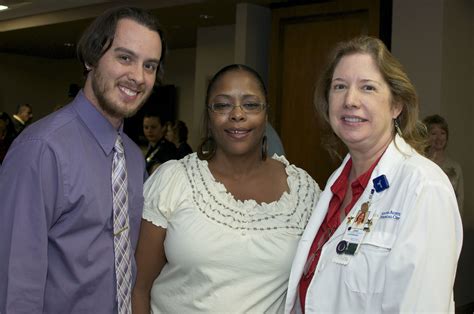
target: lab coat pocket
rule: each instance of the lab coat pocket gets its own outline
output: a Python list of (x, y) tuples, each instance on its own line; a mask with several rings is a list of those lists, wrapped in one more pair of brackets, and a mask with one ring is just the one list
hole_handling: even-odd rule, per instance
[(364, 240), (361, 244), (358, 251), (352, 258), (348, 265), (344, 269), (344, 280), (347, 287), (353, 292), (366, 294), (381, 293), (385, 283), (385, 265), (395, 239), (394, 235), (390, 233), (372, 231), (367, 234)]

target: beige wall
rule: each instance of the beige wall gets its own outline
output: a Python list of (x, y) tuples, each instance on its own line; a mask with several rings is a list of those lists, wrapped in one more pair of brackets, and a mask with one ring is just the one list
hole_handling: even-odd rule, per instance
[(241, 3), (237, 5), (236, 22), (235, 47), (235, 63), (245, 64), (255, 69), (260, 75), (268, 87), (268, 66), (271, 29), (271, 10), (261, 6), (251, 4)]
[(473, 115), (474, 99), (472, 92), (474, 85), (474, 29), (471, 24), (474, 19), (474, 0), (457, 0), (455, 1), (445, 1), (444, 5), (442, 63), (441, 114), (446, 117), (450, 127), (450, 131), (448, 151), (454, 158), (460, 162), (464, 173), (464, 180), (465, 198), (463, 216), (463, 221), (466, 227), (474, 229), (474, 196), (471, 192), (474, 181), (473, 145), (466, 145), (466, 143), (473, 143), (474, 133), (474, 126), (470, 119)]
[(465, 227), (474, 228), (474, 196), (472, 191), (474, 168), (471, 160), (472, 152), (472, 145), (465, 144), (472, 142), (474, 126), (468, 119), (472, 116), (474, 101), (471, 91), (474, 85), (474, 77), (473, 58), (474, 54), (473, 43), (474, 31), (472, 25), (474, 19), (473, 0), (422, 0), (418, 1), (394, 0), (393, 5), (392, 51), (400, 60), (405, 67), (416, 87), (419, 94), (421, 107), (421, 117), (436, 113), (443, 115), (448, 121), (450, 128), (450, 134), (448, 150), (452, 157), (460, 162), (464, 173), (464, 179), (465, 199), (463, 209), (463, 216)]
[(16, 110), (16, 105), (24, 103), (28, 103), (33, 107), (34, 119), (36, 120), (46, 115), (52, 111), (54, 107), (67, 101), (67, 94), (70, 83), (75, 83), (82, 84), (82, 74), (79, 62), (72, 60), (56, 60), (7, 54), (0, 54), (0, 111), (5, 111), (12, 115)]
[(193, 122), (190, 128), (190, 143), (193, 148), (197, 148), (201, 138), (202, 114), (205, 107), (205, 96), (208, 81), (219, 69), (226, 65), (234, 63), (234, 43), (235, 25), (228, 25), (230, 26), (210, 27), (202, 28), (198, 29), (197, 38), (195, 76), (194, 89)]
[(443, 71), (441, 101), (441, 112), (448, 120), (450, 131), (448, 151), (454, 158), (460, 162), (463, 169), (465, 197), (463, 216), (463, 223), (465, 228), (463, 250), (458, 267), (458, 275), (455, 288), (455, 300), (460, 305), (474, 301), (473, 287), (474, 273), (472, 266), (474, 259), (474, 197), (472, 191), (472, 187), (474, 183), (474, 163), (472, 159), (473, 153), (474, 125), (470, 119), (473, 115), (474, 99), (472, 92), (474, 85), (474, 29), (473, 25), (474, 15), (474, 0), (446, 0), (444, 4), (443, 53), (442, 67)]
[[(474, 103), (474, 98), (469, 90), (474, 86), (473, 45), (474, 29), (472, 25), (474, 19), (473, 0), (427, 0), (421, 1), (393, 0), (393, 17), (392, 50), (394, 54), (402, 62), (414, 83), (420, 96), (421, 112), (421, 117), (431, 114), (438, 113), (446, 117), (450, 125), (449, 151), (453, 157), (461, 162), (465, 175), (465, 191), (469, 192), (473, 170), (470, 160), (472, 145), (464, 145), (472, 140), (473, 126), (469, 121)], [(473, 213), (474, 202), (472, 193), (466, 193), (465, 213)]]
[(392, 35), (392, 53), (399, 59), (406, 69), (420, 96), (421, 112), (421, 117), (432, 111), (439, 111), (441, 104), (442, 50), (443, 14), (443, 0), (420, 0), (416, 1), (406, 0), (393, 0)]
[[(184, 121), (189, 128), (192, 126), (193, 122), (194, 86), (194, 81), (196, 62), (196, 48), (192, 48), (188, 49), (180, 49), (170, 50), (166, 62), (165, 67), (164, 84), (174, 84), (177, 88), (177, 113), (178, 119)], [(191, 145), (195, 151), (196, 148), (194, 145)]]
[(474, 0), (393, 0), (393, 22), (392, 45), (394, 55), (399, 58), (417, 87), (420, 98), (422, 117), (436, 113), (443, 115), (448, 121), (450, 130), (448, 150), (449, 154), (460, 163), (463, 170), (465, 198), (463, 212), (464, 237), (463, 248), (458, 266), (454, 297), (457, 307), (473, 301), (472, 288), (473, 277), (472, 264), (474, 260), (474, 196), (472, 192), (474, 173), (473, 153), (474, 123), (470, 122), (473, 115), (474, 99), (472, 92), (474, 84)]

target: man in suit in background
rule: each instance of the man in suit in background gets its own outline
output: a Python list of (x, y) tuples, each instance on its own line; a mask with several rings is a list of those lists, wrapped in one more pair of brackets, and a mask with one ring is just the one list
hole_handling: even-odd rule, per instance
[(13, 119), (12, 119), (15, 130), (17, 134), (20, 134), (26, 126), (28, 122), (32, 120), (33, 114), (32, 107), (28, 104), (22, 104), (17, 107), (17, 113), (13, 115)]

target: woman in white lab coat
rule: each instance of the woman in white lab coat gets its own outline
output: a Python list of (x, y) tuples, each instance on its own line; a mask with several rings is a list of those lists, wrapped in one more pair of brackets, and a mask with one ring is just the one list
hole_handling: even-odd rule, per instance
[(420, 154), (424, 149), (426, 133), (418, 119), (418, 102), (415, 90), (401, 66), (380, 40), (364, 36), (339, 44), (317, 86), (315, 94), (315, 106), (334, 137), (327, 142), (331, 152), (336, 153), (343, 147), (349, 151), (340, 167), (330, 177), (302, 237), (292, 266), (286, 304), (286, 312), (327, 313), (377, 313), (454, 312), (453, 285), (462, 242), (462, 228), (455, 195), (448, 178), (438, 166)]

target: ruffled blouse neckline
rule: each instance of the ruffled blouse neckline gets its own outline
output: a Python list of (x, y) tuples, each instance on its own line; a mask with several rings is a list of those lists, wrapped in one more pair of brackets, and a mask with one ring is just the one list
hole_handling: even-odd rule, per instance
[(228, 192), (224, 185), (215, 179), (209, 169), (207, 162), (199, 159), (195, 152), (180, 160), (186, 175), (186, 181), (189, 182), (192, 195), (192, 201), (198, 210), (209, 220), (235, 230), (258, 232), (266, 232), (282, 230), (297, 235), (302, 234), (319, 195), (319, 190), (314, 181), (307, 173), (288, 162), (284, 157), (272, 157), (283, 163), (286, 169), (289, 192), (284, 192), (278, 201), (258, 204), (255, 200), (236, 200), (232, 194)]
[(271, 158), (278, 161), (285, 165), (285, 170), (287, 177), (287, 183), (289, 191), (284, 191), (278, 200), (267, 203), (265, 202), (259, 203), (253, 199), (243, 200), (236, 199), (233, 194), (228, 191), (224, 184), (216, 180), (209, 168), (208, 162), (204, 160), (200, 164), (200, 169), (203, 174), (205, 179), (209, 182), (209, 187), (213, 189), (211, 191), (223, 201), (224, 201), (232, 207), (241, 208), (248, 208), (264, 210), (269, 208), (280, 207), (286, 207), (291, 201), (291, 194), (294, 188), (294, 181), (296, 173), (295, 168), (290, 165), (287, 159), (283, 156), (275, 155)]

